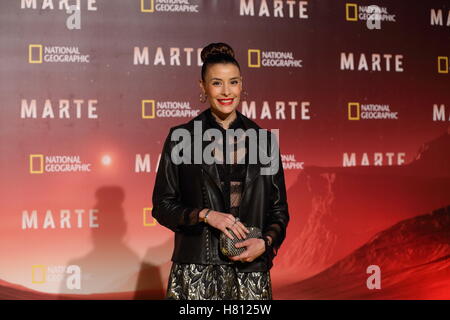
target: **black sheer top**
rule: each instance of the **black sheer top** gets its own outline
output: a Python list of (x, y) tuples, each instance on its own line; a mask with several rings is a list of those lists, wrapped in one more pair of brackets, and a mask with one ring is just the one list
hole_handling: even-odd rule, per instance
[[(222, 141), (218, 141), (219, 147), (222, 151), (217, 154), (213, 154), (218, 161), (216, 164), (220, 179), (224, 198), (226, 211), (237, 217), (239, 216), (239, 206), (244, 185), (247, 167), (247, 162), (245, 158), (247, 153), (245, 144), (238, 143), (237, 137), (231, 141), (232, 145), (230, 155), (232, 160), (231, 163), (226, 163), (224, 158), (225, 152), (225, 146), (226, 132), (224, 128), (217, 122), (209, 109), (207, 113), (208, 123), (209, 127), (219, 129), (222, 133)], [(229, 129), (244, 129), (242, 121), (238, 113), (236, 119), (229, 125)], [(244, 163), (239, 163), (241, 161)]]
[[(207, 121), (206, 129), (211, 128), (219, 129), (222, 133), (222, 141), (218, 141), (218, 145), (222, 147), (222, 152), (213, 155), (216, 159), (221, 160), (216, 162), (217, 169), (219, 174), (225, 202), (225, 212), (230, 213), (239, 218), (239, 208), (244, 187), (248, 161), (248, 146), (247, 141), (242, 142), (237, 140), (237, 137), (234, 137), (233, 145), (230, 153), (232, 161), (228, 163), (224, 160), (225, 146), (222, 142), (226, 140), (226, 131), (216, 120), (212, 114), (211, 108), (206, 111)], [(270, 236), (272, 239), (272, 244), (277, 242), (277, 237), (281, 230), (279, 224), (272, 224), (263, 231), (263, 236)], [(203, 208), (195, 208), (186, 216), (191, 225), (199, 222), (198, 215)], [(236, 119), (229, 125), (229, 129), (244, 129), (243, 122), (238, 112)], [(272, 247), (272, 254), (277, 255), (278, 247)], [(242, 135), (243, 140), (246, 135)], [(245, 159), (241, 160), (243, 156)], [(244, 163), (239, 163), (241, 161)]]

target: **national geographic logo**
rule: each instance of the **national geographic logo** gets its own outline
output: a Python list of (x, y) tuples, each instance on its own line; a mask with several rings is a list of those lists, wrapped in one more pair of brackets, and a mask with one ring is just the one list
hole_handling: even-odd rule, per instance
[(281, 154), (281, 158), (284, 171), (285, 170), (300, 170), (304, 169), (304, 162), (301, 162), (297, 161), (294, 154)]
[(344, 152), (342, 155), (342, 166), (345, 167), (368, 166), (399, 166), (405, 163), (406, 152), (375, 152), (371, 153), (365, 152)]
[(39, 44), (29, 44), (28, 49), (28, 63), (32, 64), (53, 63), (90, 63), (90, 55), (80, 53), (80, 48), (76, 46), (50, 46)]
[(398, 112), (391, 111), (390, 105), (386, 104), (361, 104), (358, 102), (348, 102), (348, 120), (398, 120)]
[(66, 25), (67, 29), (72, 30), (77, 29), (81, 29), (81, 16), (82, 12), (89, 11), (97, 11), (96, 0), (29, 0), (20, 0), (20, 10), (39, 10), (39, 15), (42, 15), (42, 12), (55, 10), (64, 11), (68, 16), (66, 20)]
[(361, 21), (376, 20), (382, 22), (396, 22), (396, 15), (389, 13), (387, 7), (371, 6), (367, 6), (359, 5), (355, 3), (345, 3), (345, 17), (346, 21), (354, 21), (352, 22)]
[(280, 51), (263, 51), (259, 49), (248, 49), (248, 67), (252, 68), (269, 67), (289, 67), (302, 68), (302, 59), (295, 59), (293, 52), (289, 51), (284, 52)]
[(31, 271), (31, 284), (39, 284), (60, 283), (65, 280), (65, 285), (67, 289), (74, 290), (81, 290), (81, 269), (79, 265), (59, 266), (33, 265)]
[(189, 118), (196, 117), (202, 110), (198, 108), (192, 108), (189, 101), (167, 101), (145, 100), (141, 100), (141, 109), (142, 119), (166, 118)]
[[(289, 18), (308, 19), (308, 1), (298, 1), (290, 0), (292, 1), (269, 0), (240, 0), (239, 12), (240, 16), (272, 17), (277, 18)], [(267, 3), (269, 1), (270, 5)]]
[(301, 120), (310, 120), (310, 101), (276, 101), (273, 103), (269, 103), (269, 101), (262, 101), (262, 106), (256, 106), (256, 101), (242, 101), (241, 106), (241, 113), (247, 117), (251, 119), (266, 120), (264, 119), (271, 120), (273, 119), (278, 120), (295, 120), (298, 118)]
[(29, 154), (29, 173), (32, 174), (57, 173), (74, 172), (91, 172), (91, 163), (83, 163), (81, 160), (79, 155), (63, 156), (65, 155), (50, 155), (52, 156), (41, 154)]
[(186, 48), (174, 47), (167, 48), (159, 47), (155, 47), (155, 50), (150, 51), (148, 46), (140, 48), (141, 47), (134, 47), (133, 54), (133, 65), (142, 65), (165, 66), (192, 66), (194, 61), (194, 66), (202, 66), (201, 55), (202, 48), (184, 47)]
[(448, 74), (449, 72), (449, 57), (447, 56), (438, 56), (437, 59), (437, 69), (438, 73), (443, 74)]
[(198, 5), (199, 0), (144, 0), (140, 0), (140, 11), (143, 13), (166, 12), (189, 13), (199, 13), (199, 3)]
[(157, 221), (156, 220), (152, 215), (152, 208), (143, 208), (143, 226), (146, 227), (153, 227), (157, 225)]

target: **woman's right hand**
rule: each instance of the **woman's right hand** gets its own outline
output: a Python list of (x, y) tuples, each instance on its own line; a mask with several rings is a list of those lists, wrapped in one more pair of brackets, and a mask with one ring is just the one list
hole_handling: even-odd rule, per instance
[(232, 214), (224, 213), (216, 211), (210, 211), (207, 217), (207, 223), (213, 227), (220, 230), (226, 234), (230, 239), (234, 239), (233, 235), (229, 231), (230, 228), (236, 236), (240, 239), (246, 239), (247, 235), (250, 231), (243, 225), (241, 221), (237, 220)]

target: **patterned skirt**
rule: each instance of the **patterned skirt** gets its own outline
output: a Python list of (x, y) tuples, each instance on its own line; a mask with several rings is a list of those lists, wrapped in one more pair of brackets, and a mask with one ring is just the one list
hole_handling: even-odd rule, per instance
[(272, 300), (272, 289), (271, 285), (270, 272), (238, 272), (234, 265), (215, 265), (185, 264), (173, 263), (171, 268), (166, 295), (166, 299), (187, 300)]

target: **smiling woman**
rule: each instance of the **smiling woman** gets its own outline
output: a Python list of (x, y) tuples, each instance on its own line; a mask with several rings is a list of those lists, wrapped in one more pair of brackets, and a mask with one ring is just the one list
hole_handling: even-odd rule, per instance
[[(238, 139), (227, 140), (230, 130), (262, 130), (259, 126), (236, 110), (241, 96), (243, 83), (239, 65), (230, 46), (223, 43), (212, 43), (203, 49), (201, 55), (203, 63), (200, 82), (200, 101), (209, 103), (210, 107), (189, 122), (172, 128), (164, 144), (153, 193), (153, 216), (159, 223), (175, 232), (175, 245), (172, 257), (173, 264), (169, 276), (166, 299), (272, 299), (270, 272), (272, 261), (284, 239), (289, 218), (283, 170), (281, 166), (275, 172), (266, 175), (260, 174), (261, 164), (249, 163), (249, 139), (243, 142)], [(198, 127), (204, 130), (215, 130), (218, 134), (214, 142), (220, 147), (211, 155), (217, 160), (210, 163), (176, 163), (171, 156), (176, 146), (175, 132), (185, 131), (198, 138)], [(221, 235), (236, 241), (235, 247), (245, 249), (235, 250), (237, 255), (228, 257), (219, 249)], [(188, 150), (201, 158), (208, 147), (195, 147)], [(227, 146), (231, 146), (231, 163), (222, 160)], [(250, 227), (262, 231), (252, 236), (248, 235)], [(263, 142), (259, 139), (250, 143), (261, 147)], [(278, 157), (271, 153), (272, 158)]]
[(235, 110), (240, 101), (242, 89), (242, 77), (240, 71), (240, 67), (238, 63), (234, 58), (234, 53), (230, 47), (224, 44), (211, 44), (204, 48), (201, 55), (203, 63), (202, 70), (202, 79), (198, 81), (203, 94), (207, 97), (214, 115), (227, 127), (229, 123), (235, 119), (236, 115)]

